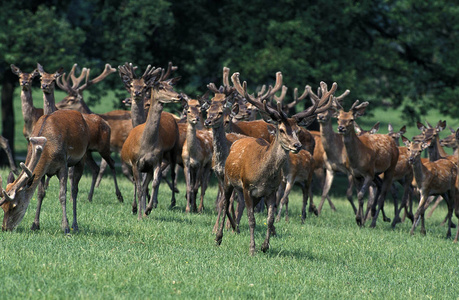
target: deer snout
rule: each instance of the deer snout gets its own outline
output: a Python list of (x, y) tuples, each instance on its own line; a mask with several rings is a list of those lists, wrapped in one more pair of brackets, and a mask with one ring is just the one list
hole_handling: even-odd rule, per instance
[(211, 120), (207, 119), (204, 121), (204, 125), (207, 127), (211, 125)]
[(48, 84), (42, 84), (42, 89), (47, 89), (48, 88)]
[(297, 153), (301, 150), (302, 146), (302, 144), (298, 142), (299, 143), (296, 143), (293, 145), (295, 149), (295, 153)]
[(342, 125), (339, 125), (338, 128), (338, 132), (341, 133), (345, 133), (346, 131), (346, 127)]
[(414, 157), (409, 157), (408, 162), (410, 164), (414, 164), (414, 159), (415, 161)]

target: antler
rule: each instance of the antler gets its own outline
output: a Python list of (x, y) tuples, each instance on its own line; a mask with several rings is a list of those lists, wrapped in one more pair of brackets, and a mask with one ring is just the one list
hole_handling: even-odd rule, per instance
[(229, 79), (230, 68), (224, 67), (223, 70), (223, 85), (218, 88), (216, 86), (214, 83), (209, 83), (207, 86), (209, 90), (217, 94), (218, 93), (222, 93), (228, 96), (232, 93), (234, 92), (234, 88), (230, 86)]
[(177, 66), (173, 66), (171, 61), (170, 63), (169, 61), (167, 70), (164, 74), (164, 69), (161, 74), (160, 81), (164, 81), (168, 79), (172, 72), (176, 71), (178, 68)]
[[(82, 91), (86, 89), (88, 87), (101, 81), (107, 77), (109, 75), (117, 71), (116, 70), (116, 69), (111, 67), (111, 65), (106, 63), (104, 71), (98, 76), (95, 78), (89, 81), (88, 81), (90, 70), (90, 69), (83, 68), (84, 71), (86, 69), (86, 80), (85, 84), (84, 84), (77, 89), (78, 91)], [(82, 73), (78, 79), (83, 76), (83, 71), (82, 72)], [(78, 82), (78, 84), (77, 87), (79, 84)]]
[(247, 101), (255, 106), (260, 110), (270, 115), (271, 118), (277, 121), (288, 117), (283, 113), (280, 102), (277, 103), (277, 110), (271, 107), (267, 103), (267, 99), (273, 95), (281, 88), (282, 84), (282, 73), (277, 71), (276, 76), (276, 83), (273, 89), (270, 85), (267, 92), (263, 94), (259, 93), (257, 97), (254, 97), (254, 95), (249, 95), (247, 92), (247, 83), (244, 81), (242, 86), (239, 79), (239, 73), (237, 72), (232, 75), (231, 79), (234, 87), (241, 96), (245, 97)]

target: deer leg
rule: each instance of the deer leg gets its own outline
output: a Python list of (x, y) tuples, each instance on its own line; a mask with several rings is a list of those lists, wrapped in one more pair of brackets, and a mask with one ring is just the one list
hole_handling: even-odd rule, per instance
[(249, 251), (252, 256), (256, 253), (255, 245), (254, 232), (256, 224), (254, 213), (253, 200), (250, 195), (248, 191), (245, 189), (243, 191), (245, 204), (247, 211), (248, 220), (250, 235), (250, 242)]
[(364, 207), (364, 198), (365, 194), (367, 191), (371, 182), (372, 182), (372, 178), (368, 177), (365, 177), (362, 185), (358, 192), (357, 197), (358, 195), (358, 200), (359, 206), (358, 211), (356, 215), (356, 221), (357, 225), (362, 226), (364, 226), (365, 221), (364, 210), (363, 205)]
[(206, 167), (203, 173), (201, 183), (201, 187), (200, 204), (198, 210), (199, 212), (203, 212), (204, 210), (204, 202), (203, 204), (205, 194), (207, 189), (211, 172), (211, 171), (210, 167)]
[(245, 203), (243, 195), (240, 190), (235, 189), (235, 192), (232, 194), (235, 196), (233, 197), (238, 199), (237, 202), (238, 202), (236, 218), (235, 223), (236, 221), (236, 228), (237, 226), (236, 232), (239, 233), (239, 226), (241, 218), (242, 218), (243, 212), (245, 208)]
[[(286, 182), (285, 188), (282, 199), (280, 200), (280, 204), (279, 204), (277, 216), (275, 221), (278, 222), (280, 221), (282, 210), (282, 206), (287, 204), (288, 202), (288, 197), (292, 187), (293, 187), (292, 179), (290, 178), (288, 178)], [(286, 211), (286, 222), (288, 218), (287, 216), (288, 214)]]
[[(458, 218), (459, 220), (459, 199), (455, 198), (455, 212), (456, 218)], [(456, 237), (455, 235), (454, 243), (457, 243), (458, 242), (459, 234), (459, 224), (458, 224), (456, 232)], [(456, 194), (455, 196), (458, 197), (459, 195)]]
[[(150, 200), (147, 207), (146, 206), (145, 215), (149, 215), (150, 214), (152, 209), (157, 207), (158, 201), (157, 196), (158, 198), (159, 186), (159, 185), (161, 181), (161, 164), (159, 164), (154, 168), (153, 172), (152, 183), (152, 194), (150, 198)], [(144, 185), (147, 187), (148, 185), (149, 184)], [(151, 181), (151, 176), (150, 179)]]
[(102, 157), (99, 168), (99, 173), (98, 173), (95, 186), (98, 187), (99, 187), (100, 183), (106, 168), (107, 168), (107, 161), (103, 158)]
[[(307, 185), (303, 184), (301, 184), (301, 186), (303, 193), (303, 200), (302, 217), (302, 223), (303, 225), (306, 217), (305, 210), (305, 206), (307, 205), (308, 199), (308, 195), (307, 190), (310, 188)], [(310, 205), (313, 205), (311, 202)], [(288, 205), (288, 202), (287, 203)]]
[(276, 200), (275, 198), (275, 194), (272, 194), (272, 195), (265, 197), (265, 201), (267, 202), (268, 208), (267, 226), (268, 226), (265, 240), (264, 241), (261, 248), (262, 251), (265, 252), (269, 249), (270, 245), (269, 243), (271, 234), (276, 236), (276, 233), (274, 223), (274, 205)]
[(134, 197), (132, 205), (132, 212), (134, 215), (137, 214), (138, 211), (137, 198), (139, 198), (139, 202), (140, 202), (141, 188), (141, 183), (143, 178), (142, 173), (139, 172), (136, 166), (132, 171), (133, 171), (134, 187)]
[(438, 195), (437, 199), (436, 199), (434, 204), (427, 215), (427, 218), (430, 218), (432, 215), (435, 209), (437, 208), (438, 204), (440, 204), (441, 200), (443, 200), (443, 197), (439, 196)]
[(216, 236), (216, 243), (218, 247), (221, 244), (223, 235), (223, 229), (225, 222), (226, 217), (227, 215), (227, 211), (229, 207), (229, 200), (234, 189), (235, 188), (230, 185), (226, 185), (225, 183), (224, 193), (224, 197), (222, 199), (221, 209), (222, 217), (222, 221), (220, 225), (219, 223), (218, 230)]
[[(414, 221), (412, 227), (410, 231), (410, 234), (413, 235), (416, 228), (420, 219), (421, 217), (421, 220), (424, 214), (424, 205), (426, 201), (426, 194), (429, 194), (426, 192), (421, 192), (420, 201), (417, 209), (414, 216)], [(423, 223), (424, 223), (423, 219), (422, 222)]]
[(186, 210), (185, 210), (188, 214), (191, 210), (191, 206), (192, 182), (192, 178), (191, 171), (192, 173), (191, 166), (188, 164), (184, 164), (184, 172), (186, 184), (186, 201), (187, 199), (186, 206)]
[(355, 215), (357, 213), (357, 209), (353, 201), (353, 196), (352, 198), (353, 192), (354, 183), (353, 176), (350, 174), (348, 174), (348, 188), (346, 192), (346, 196), (351, 205), (353, 209)]
[[(391, 186), (392, 184), (392, 179), (394, 176), (394, 170), (396, 169), (392, 169), (384, 173), (384, 179), (382, 183), (381, 191), (377, 193), (379, 194), (377, 199), (378, 201), (376, 212), (371, 223), (370, 227), (374, 228), (376, 226), (376, 222), (378, 219), (379, 212), (381, 211), (383, 215), (383, 221), (386, 222), (391, 222), (390, 218), (386, 217), (385, 213), (384, 212), (384, 201), (386, 200), (386, 196), (387, 192)], [(394, 201), (394, 205), (397, 206), (397, 198), (395, 198)], [(379, 179), (379, 176), (375, 176), (378, 177)]]
[(134, 179), (133, 174), (132, 176), (133, 171), (130, 167), (129, 165), (128, 165), (124, 162), (122, 162), (121, 166), (122, 172), (128, 180), (129, 180), (134, 183)]
[(39, 186), (38, 184), (37, 201), (37, 207), (34, 221), (33, 222), (31, 228), (31, 230), (38, 230), (40, 229), (40, 225), (39, 221), (42, 203), (46, 193), (45, 188), (45, 180), (46, 180), (45, 176), (43, 176), (40, 181)]
[(176, 180), (177, 175), (176, 170), (176, 164), (175, 155), (171, 155), (171, 160), (170, 164), (171, 168), (171, 186), (172, 184), (171, 190), (172, 194), (171, 199), (170, 209), (171, 208), (175, 207), (176, 203), (175, 193), (177, 193), (179, 192), (176, 188), (177, 183)]
[(391, 225), (392, 228), (395, 228), (396, 224), (401, 222), (400, 216), (399, 215), (401, 210), (404, 206), (405, 205), (403, 197), (401, 202), (400, 207), (397, 205), (395, 204), (399, 202), (394, 199), (398, 199), (398, 189), (395, 184), (396, 183), (393, 183), (390, 189), (392, 197), (394, 200), (394, 218)]
[[(72, 180), (71, 185), (71, 195), (73, 206), (73, 219), (72, 228), (75, 232), (79, 231), (77, 219), (77, 197), (79, 189), (78, 186), (80, 180), (83, 174), (84, 167), (84, 163), (85, 162), (81, 161), (72, 168), (74, 168)], [(93, 183), (94, 181), (94, 177), (96, 176), (93, 176)]]
[(321, 200), (318, 206), (318, 214), (320, 214), (324, 203), (326, 198), (327, 197), (333, 181), (335, 172), (330, 168), (330, 169), (327, 168), (326, 170), (325, 179), (322, 192)]
[[(93, 197), (94, 189), (99, 171), (100, 170), (93, 158), (91, 152), (88, 152), (86, 155), (86, 162), (91, 171), (92, 175), (92, 179), (90, 189), (88, 196), (88, 200), (91, 202)], [(72, 181), (70, 182), (73, 182), (73, 178)], [(70, 176), (73, 177), (73, 176), (74, 175)]]
[(69, 234), (70, 230), (66, 213), (66, 196), (67, 188), (68, 174), (68, 170), (67, 166), (63, 166), (57, 175), (60, 183), (59, 200), (61, 204), (62, 210), (62, 222), (61, 226), (65, 234)]
[(124, 202), (123, 197), (120, 190), (117, 182), (117, 178), (116, 173), (115, 164), (114, 160), (110, 157), (108, 157), (106, 161), (105, 159), (102, 161), (108, 162), (108, 164), (111, 170), (113, 177), (115, 186), (115, 190), (117, 198), (119, 202)]
[(219, 190), (216, 201), (217, 215), (217, 219), (214, 226), (212, 231), (213, 233), (217, 233), (222, 210), (223, 206), (223, 196), (224, 198), (223, 185), (219, 178), (218, 190), (219, 188)]
[(453, 187), (449, 192), (444, 194), (443, 197), (447, 203), (448, 208), (448, 212), (446, 217), (443, 223), (448, 222), (448, 226), (446, 238), (451, 238), (452, 218), (453, 210), (454, 210), (455, 190), (454, 192), (455, 187)]

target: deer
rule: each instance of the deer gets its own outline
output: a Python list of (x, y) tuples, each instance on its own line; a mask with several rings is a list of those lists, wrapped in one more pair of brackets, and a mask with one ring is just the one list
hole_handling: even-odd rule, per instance
[[(68, 109), (71, 103), (79, 102), (82, 107), (82, 114), (89, 127), (90, 133), (90, 143), (88, 148), (89, 152), (86, 161), (92, 172), (92, 180), (88, 200), (92, 201), (95, 186), (100, 171), (99, 167), (93, 158), (91, 152), (96, 151), (100, 154), (102, 158), (109, 166), (112, 172), (115, 188), (115, 192), (120, 203), (124, 201), (118, 186), (116, 177), (115, 162), (111, 156), (111, 128), (108, 122), (102, 116), (92, 113), (89, 108), (85, 105), (83, 98), (83, 91), (88, 87), (101, 81), (111, 74), (117, 71), (107, 63), (104, 70), (100, 75), (93, 79), (89, 80), (90, 69), (83, 68), (79, 77), (75, 77), (75, 70), (77, 64), (74, 64), (66, 79), (65, 73), (56, 80), (57, 85), (69, 94), (66, 98), (57, 104), (58, 109)], [(70, 79), (72, 83), (70, 86)], [(84, 85), (82, 83), (84, 79)], [(81, 99), (77, 101), (75, 99)]]
[[(347, 198), (351, 205), (355, 214), (357, 213), (357, 209), (354, 204), (352, 199), (353, 187), (354, 186), (349, 161), (341, 135), (334, 132), (332, 122), (332, 116), (334, 116), (336, 109), (336, 107), (317, 114), (317, 118), (320, 128), (320, 132), (321, 144), (324, 152), (323, 157), (326, 171), (324, 183), (322, 191), (322, 196), (321, 201), (318, 207), (318, 212), (320, 215), (325, 199), (327, 198), (336, 172), (340, 172), (346, 174), (348, 179), (348, 188), (346, 194)], [(314, 101), (318, 101), (323, 98), (335, 93), (337, 88), (337, 83), (332, 84), (332, 88), (329, 92), (326, 82), (321, 82), (316, 95), (309, 86), (306, 87), (310, 96)], [(341, 102), (351, 91), (347, 90), (339, 97), (335, 97), (332, 104)]]
[[(207, 86), (210, 91), (214, 93), (213, 97), (201, 107), (207, 111), (207, 118), (204, 122), (204, 126), (212, 130), (213, 140), (212, 170), (217, 178), (219, 191), (216, 201), (218, 214), (215, 224), (213, 228), (213, 233), (217, 233), (220, 219), (224, 204), (223, 193), (225, 166), (226, 160), (228, 156), (231, 145), (238, 139), (247, 137), (247, 136), (234, 133), (225, 133), (225, 126), (228, 120), (238, 114), (239, 105), (236, 100), (237, 94), (234, 89), (229, 83), (229, 77), (230, 69), (224, 66), (223, 71), (223, 84), (218, 89), (214, 83), (209, 83)], [(241, 194), (236, 195), (238, 202), (238, 214), (234, 213), (232, 202), (229, 204), (233, 213), (232, 217), (235, 221), (236, 227), (235, 231), (239, 232), (238, 224), (241, 218), (244, 205)]]
[(195, 99), (191, 99), (184, 97), (184, 109), (187, 119), (187, 125), (186, 138), (181, 152), (187, 189), (186, 194), (187, 203), (185, 212), (196, 211), (196, 198), (199, 187), (201, 187), (200, 205), (197, 211), (202, 212), (204, 208), (203, 202), (211, 171), (213, 147), (212, 134), (209, 130), (197, 130), (197, 126), (202, 118), (201, 110), (205, 100), (209, 96), (206, 94), (201, 98)]
[[(178, 81), (180, 77), (168, 79), (170, 67), (164, 75), (164, 69), (148, 67), (140, 79), (136, 77), (132, 64), (127, 64), (119, 67), (120, 75), (127, 90), (136, 95), (138, 90), (143, 103), (143, 96), (146, 90), (150, 89), (150, 106), (146, 122), (133, 128), (123, 146), (121, 152), (121, 159), (132, 168), (135, 185), (135, 196), (132, 208), (134, 214), (138, 212), (139, 219), (150, 214), (151, 210), (157, 205), (158, 188), (161, 178), (161, 164), (164, 158), (171, 164), (172, 186), (174, 183), (176, 158), (179, 151), (177, 144), (179, 138), (177, 124), (174, 117), (168, 113), (162, 113), (163, 103), (179, 102), (183, 96), (173, 90), (173, 85)], [(151, 180), (153, 193), (147, 207), (145, 197), (146, 197), (148, 185)], [(176, 204), (174, 187), (172, 187), (171, 208)], [(131, 119), (138, 121), (142, 116), (134, 116), (134, 111)], [(137, 212), (136, 196), (139, 200), (139, 208)]]
[(451, 132), (451, 134), (440, 140), (440, 143), (441, 147), (453, 148), (453, 155), (457, 156), (458, 152), (458, 143), (457, 143), (455, 135), (456, 131), (452, 128), (448, 126)]
[[(72, 109), (84, 114), (95, 114), (88, 106), (84, 100), (83, 95), (83, 91), (90, 86), (102, 80), (116, 69), (113, 68), (107, 63), (104, 70), (99, 76), (88, 82), (89, 84), (81, 85), (82, 76), (89, 75), (90, 69), (83, 68), (80, 76), (76, 77), (75, 74), (76, 63), (74, 65), (66, 78), (65, 72), (56, 82), (59, 87), (69, 94), (62, 100), (56, 104), (58, 109)], [(110, 137), (110, 148), (111, 152), (120, 153), (125, 140), (132, 129), (131, 113), (127, 110), (114, 110), (109, 112), (98, 115), (104, 119), (109, 124), (111, 132)], [(106, 160), (102, 158), (100, 165), (100, 169), (95, 185), (97, 188), (101, 181), (102, 176), (108, 164)], [(131, 181), (133, 181), (131, 172), (125, 164), (122, 164), (122, 173)], [(69, 83), (71, 79), (72, 84)]]
[(19, 174), (19, 172), (14, 161), (12, 152), (7, 139), (2, 136), (0, 136), (0, 147), (3, 149), (7, 156), (10, 167), (13, 173), (17, 175)]
[(441, 159), (434, 161), (428, 161), (422, 162), (420, 156), (423, 151), (431, 145), (433, 139), (429, 138), (421, 142), (410, 142), (406, 137), (402, 136), (402, 140), (409, 150), (410, 156), (409, 161), (412, 166), (414, 175), (420, 194), (420, 201), (414, 216), (414, 221), (409, 234), (413, 235), (420, 218), (421, 224), (421, 234), (426, 235), (424, 220), (424, 213), (426, 209), (425, 203), (430, 195), (442, 195), (448, 205), (448, 210), (447, 217), (448, 223), (447, 238), (451, 238), (451, 219), (456, 199), (457, 165), (446, 159)]
[(36, 230), (40, 229), (39, 219), (42, 201), (44, 196), (44, 182), (45, 176), (58, 176), (60, 184), (59, 198), (62, 208), (62, 228), (65, 234), (70, 234), (70, 229), (66, 212), (66, 199), (68, 172), (69, 167), (75, 167), (72, 179), (71, 197), (73, 202), (73, 220), (72, 227), (74, 231), (78, 231), (77, 214), (77, 207), (78, 183), (82, 175), (86, 153), (89, 142), (89, 129), (83, 117), (79, 112), (63, 110), (42, 116), (37, 122), (29, 138), (28, 150), (25, 163), (20, 163), (22, 171), (13, 183), (7, 185), (1, 196), (0, 205), (4, 211), (4, 217), (2, 225), (3, 230), (11, 231), (17, 227), (22, 220), (33, 195), (39, 184), (37, 211), (31, 229)]
[(11, 69), (13, 73), (19, 77), (19, 82), (21, 89), (21, 105), (24, 122), (23, 133), (26, 138), (29, 138), (31, 132), (35, 124), (38, 120), (43, 114), (43, 109), (34, 107), (31, 88), (32, 82), (35, 77), (39, 75), (37, 68), (30, 73), (22, 72), (18, 67), (11, 63)]
[[(321, 103), (316, 103), (308, 109), (293, 116), (296, 122), (290, 122), (279, 104), (276, 109), (267, 104), (267, 99), (280, 89), (282, 84), (282, 75), (279, 71), (276, 75), (276, 85), (265, 93), (256, 97), (248, 94), (246, 81), (241, 85), (239, 78), (239, 73), (234, 73), (231, 78), (234, 88), (251, 103), (264, 113), (264, 117), (275, 126), (275, 137), (270, 143), (265, 140), (250, 137), (237, 140), (232, 145), (225, 163), (224, 202), (222, 215), (223, 219), (216, 235), (216, 244), (220, 245), (222, 241), (224, 224), (228, 209), (230, 197), (235, 189), (243, 194), (249, 222), (250, 236), (250, 243), (249, 250), (251, 255), (255, 255), (255, 244), (254, 235), (255, 225), (254, 208), (263, 196), (268, 207), (268, 227), (265, 239), (260, 250), (266, 252), (269, 248), (269, 242), (271, 234), (275, 235), (274, 216), (275, 195), (282, 179), (281, 170), (288, 159), (288, 152), (298, 153), (302, 146), (298, 138), (300, 128), (297, 123), (304, 118), (310, 117)], [(234, 222), (228, 214), (231, 224), (235, 228)]]
[(44, 115), (48, 115), (57, 110), (57, 108), (55, 104), (55, 100), (54, 93), (56, 81), (59, 77), (63, 75), (63, 67), (59, 68), (55, 73), (49, 73), (45, 72), (43, 66), (37, 63), (37, 69), (40, 75), (41, 87), (43, 94), (43, 109)]
[[(408, 148), (401, 146), (399, 141), (401, 136), (406, 132), (406, 125), (402, 126), (399, 131), (395, 131), (391, 123), (388, 123), (388, 131), (387, 135), (393, 139), (397, 146), (399, 151), (399, 155), (393, 179), (394, 184), (391, 187), (391, 191), (393, 199), (398, 199), (398, 191), (394, 181), (398, 181), (402, 186), (404, 191), (401, 204), (399, 208), (395, 207), (396, 209), (395, 215), (391, 225), (393, 229), (398, 222), (403, 222), (406, 216), (413, 222), (412, 206), (413, 184), (412, 186), (413, 176), (413, 171), (411, 166), (409, 163), (409, 152)], [(400, 212), (404, 207), (405, 211), (403, 218), (400, 218)], [(398, 200), (394, 200), (395, 203), (398, 203)]]
[[(338, 101), (335, 101), (335, 113), (338, 123), (338, 133), (343, 135), (343, 142), (349, 161), (351, 173), (358, 189), (358, 199), (359, 207), (356, 216), (356, 222), (359, 226), (363, 226), (370, 209), (373, 217), (370, 227), (375, 227), (379, 212), (383, 207), (386, 194), (391, 185), (399, 155), (398, 149), (393, 139), (386, 135), (376, 134), (357, 136), (354, 129), (354, 120), (358, 117), (364, 114), (365, 110), (369, 103), (365, 102), (359, 104), (359, 100), (356, 100), (348, 112), (345, 111)], [(378, 191), (374, 203), (368, 203), (367, 213), (363, 213), (364, 196), (373, 181), (378, 185)], [(384, 173), (384, 177), (380, 183), (377, 175)]]

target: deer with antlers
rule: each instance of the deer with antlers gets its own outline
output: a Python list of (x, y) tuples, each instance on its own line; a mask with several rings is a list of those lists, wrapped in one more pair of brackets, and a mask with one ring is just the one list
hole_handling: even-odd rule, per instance
[(447, 238), (451, 237), (451, 219), (456, 200), (457, 165), (446, 159), (441, 159), (434, 161), (428, 161), (422, 162), (420, 156), (423, 150), (429, 147), (432, 141), (430, 138), (421, 142), (411, 142), (406, 138), (402, 136), (403, 141), (409, 150), (410, 154), (409, 162), (412, 166), (414, 175), (420, 194), (420, 202), (414, 216), (414, 221), (409, 234), (413, 234), (420, 218), (421, 224), (421, 234), (426, 235), (424, 220), (424, 213), (426, 209), (425, 205), (429, 196), (434, 195), (442, 195), (447, 202), (448, 208), (447, 218), (448, 222)]
[[(339, 102), (335, 101), (336, 116), (338, 121), (338, 133), (343, 134), (343, 140), (349, 161), (351, 173), (359, 190), (358, 195), (359, 207), (356, 216), (356, 221), (359, 226), (363, 226), (371, 206), (371, 211), (373, 218), (370, 227), (375, 227), (379, 212), (383, 207), (386, 194), (388, 189), (392, 184), (393, 177), (399, 154), (398, 149), (393, 139), (386, 135), (376, 134), (357, 136), (354, 127), (354, 120), (363, 114), (369, 102), (360, 103), (356, 100), (349, 111), (345, 112)], [(363, 207), (364, 202), (363, 198), (369, 187), (374, 182), (377, 184), (378, 188), (374, 202), (368, 204), (367, 213), (364, 214)], [(384, 173), (384, 178), (379, 182), (377, 175)]]
[(197, 130), (197, 126), (202, 118), (201, 112), (204, 101), (208, 98), (207, 94), (197, 100), (184, 97), (184, 109), (187, 119), (187, 125), (186, 138), (182, 150), (182, 158), (187, 189), (186, 197), (187, 199), (186, 212), (196, 211), (196, 198), (199, 187), (201, 187), (200, 205), (197, 211), (202, 212), (204, 208), (203, 202), (211, 171), (212, 159), (212, 133), (207, 130)]
[[(58, 109), (69, 109), (76, 110), (83, 114), (94, 114), (83, 99), (83, 91), (90, 86), (101, 81), (117, 70), (106, 64), (104, 71), (97, 77), (81, 85), (83, 79), (89, 76), (90, 69), (83, 68), (79, 77), (75, 76), (75, 69), (77, 65), (75, 63), (68, 75), (65, 74), (56, 81), (57, 85), (68, 94), (65, 98), (56, 104)], [(109, 124), (110, 128), (110, 152), (120, 153), (123, 144), (132, 129), (131, 113), (126, 110), (115, 110), (101, 114), (97, 114)], [(106, 160), (102, 158), (95, 186), (99, 186), (103, 173), (109, 164)], [(122, 163), (122, 173), (131, 181), (133, 181), (131, 171), (126, 164)]]
[[(111, 156), (111, 126), (99, 115), (92, 113), (87, 106), (83, 110), (82, 114), (89, 128), (90, 134), (90, 140), (86, 162), (90, 168), (92, 173), (92, 180), (88, 200), (92, 201), (95, 185), (100, 171), (99, 167), (93, 158), (91, 152), (97, 151), (105, 162), (110, 166), (114, 180), (116, 194), (119, 201), (123, 203), (123, 198), (118, 186), (116, 177), (115, 162)], [(75, 63), (66, 79), (65, 73), (56, 80), (57, 85), (68, 93), (68, 96), (56, 106), (63, 110), (66, 106), (65, 104), (74, 103), (76, 99), (80, 99), (79, 104), (84, 103), (83, 98), (83, 91), (88, 87), (101, 81), (111, 74), (117, 71), (107, 63), (104, 70), (100, 75), (93, 79), (89, 80), (90, 69), (83, 68), (79, 77), (75, 77), (75, 71), (76, 65)], [(72, 83), (70, 86), (70, 79)], [(84, 79), (84, 85), (82, 83)]]
[[(333, 108), (317, 114), (317, 118), (320, 128), (321, 143), (324, 151), (323, 158), (326, 170), (324, 183), (322, 191), (322, 197), (318, 207), (319, 215), (321, 211), (325, 200), (328, 196), (336, 171), (346, 174), (348, 178), (348, 188), (346, 194), (347, 198), (356, 214), (357, 210), (352, 199), (353, 179), (351, 174), (349, 161), (342, 138), (340, 135), (334, 132), (332, 122), (332, 117), (336, 109), (335, 103), (341, 103), (346, 96), (351, 92), (347, 89), (342, 95), (335, 97), (332, 103)], [(309, 94), (312, 100), (319, 101), (325, 97), (329, 97), (335, 93), (338, 85), (334, 82), (330, 91), (329, 91), (326, 82), (321, 82), (316, 95), (308, 85), (307, 88)]]
[(298, 138), (300, 129), (297, 123), (313, 114), (320, 103), (316, 103), (308, 109), (294, 116), (297, 122), (290, 122), (279, 104), (276, 109), (267, 104), (267, 99), (280, 89), (282, 85), (282, 75), (279, 71), (276, 75), (276, 83), (274, 88), (269, 88), (265, 94), (256, 97), (247, 93), (246, 82), (242, 86), (239, 80), (239, 73), (234, 73), (231, 79), (236, 90), (260, 110), (264, 112), (266, 120), (272, 122), (275, 127), (275, 137), (270, 143), (265, 140), (248, 137), (236, 141), (232, 145), (225, 164), (224, 202), (223, 211), (223, 221), (220, 225), (216, 237), (217, 245), (221, 244), (223, 233), (223, 226), (229, 204), (229, 200), (234, 189), (242, 192), (247, 210), (251, 238), (249, 250), (251, 254), (255, 254), (255, 244), (254, 235), (255, 225), (254, 208), (263, 196), (268, 207), (268, 227), (265, 240), (262, 246), (262, 251), (268, 251), (271, 234), (275, 234), (274, 219), (275, 194), (282, 180), (281, 170), (288, 159), (288, 152), (298, 153), (301, 149), (301, 144)]
[[(150, 90), (150, 106), (146, 122), (133, 128), (125, 142), (121, 151), (121, 158), (132, 168), (135, 185), (135, 196), (133, 204), (133, 213), (137, 212), (136, 196), (139, 200), (138, 219), (142, 218), (143, 214), (148, 215), (157, 203), (158, 188), (161, 178), (161, 165), (163, 158), (171, 164), (171, 168), (172, 186), (175, 182), (175, 167), (177, 154), (181, 150), (177, 148), (179, 136), (175, 119), (171, 114), (162, 112), (164, 103), (179, 102), (182, 96), (173, 90), (173, 86), (180, 78), (168, 79), (171, 70), (177, 68), (170, 63), (166, 73), (160, 68), (148, 66), (141, 78), (137, 78), (132, 64), (127, 63), (119, 68), (119, 72), (126, 89), (134, 96), (132, 104), (138, 107), (132, 114), (132, 120), (137, 122), (141, 119), (144, 102), (144, 97), (146, 90)], [(147, 207), (146, 205), (146, 197), (148, 185), (152, 179), (152, 195)], [(172, 192), (171, 207), (175, 206), (175, 190), (173, 185)]]
[[(59, 179), (60, 185), (59, 200), (62, 207), (62, 228), (66, 234), (71, 233), (66, 213), (66, 198), (68, 171), (69, 167), (75, 166), (71, 192), (71, 196), (73, 203), (73, 219), (72, 228), (76, 231), (78, 230), (76, 204), (78, 189), (78, 183), (82, 175), (84, 164), (84, 160), (89, 141), (89, 129), (80, 112), (70, 111), (57, 111), (50, 115), (44, 115), (39, 119), (30, 135), (26, 162), (21, 164), (22, 171), (14, 182), (7, 185), (1, 196), (0, 204), (4, 211), (2, 230), (13, 230), (22, 220), (32, 197), (38, 185), (43, 189), (45, 175), (50, 176), (56, 175)], [(41, 206), (44, 194), (39, 188), (38, 197), (37, 212), (31, 229), (36, 230), (40, 228), (39, 221)]]

